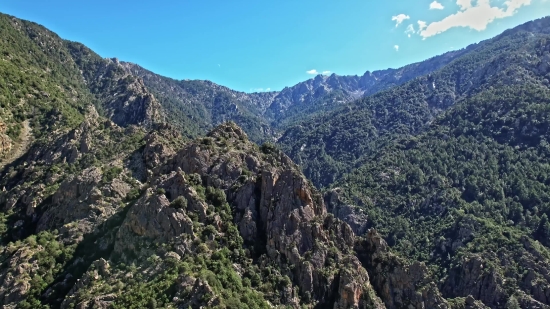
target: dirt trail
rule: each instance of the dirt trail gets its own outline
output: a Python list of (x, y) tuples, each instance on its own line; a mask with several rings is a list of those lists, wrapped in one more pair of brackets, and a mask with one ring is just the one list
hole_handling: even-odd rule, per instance
[(27, 119), (23, 123), (23, 127), (21, 133), (19, 141), (14, 145), (14, 149), (4, 158), (0, 160), (0, 170), (2, 170), (5, 166), (10, 164), (22, 156), (27, 150), (31, 142), (32, 138), (32, 133), (31, 135), (32, 130)]

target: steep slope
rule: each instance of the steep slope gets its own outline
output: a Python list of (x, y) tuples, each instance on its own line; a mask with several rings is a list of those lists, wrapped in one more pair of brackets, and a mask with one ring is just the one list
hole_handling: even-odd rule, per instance
[(277, 143), (293, 160), (302, 166), (306, 176), (319, 186), (326, 186), (348, 171), (379, 145), (399, 135), (416, 134), (428, 125), (438, 114), (464, 99), (475, 94), (497, 87), (502, 87), (521, 84), (546, 85), (549, 69), (547, 56), (550, 18), (544, 18), (518, 27), (506, 32), (495, 38), (479, 44), (436, 72), (416, 78), (409, 82), (355, 102), (333, 112), (323, 114), (302, 122), (286, 131)]
[(470, 295), (492, 308), (505, 308), (507, 303), (517, 301), (525, 308), (547, 308), (550, 303), (550, 279), (547, 270), (550, 265), (550, 237), (548, 170), (550, 159), (548, 148), (549, 131), (550, 91), (549, 87), (533, 85), (522, 86), (516, 85), (482, 92), (464, 101), (435, 121), (426, 132), (417, 137), (398, 140), (381, 149), (362, 166), (338, 183), (340, 200), (358, 205), (369, 219), (368, 227), (374, 227), (384, 236), (397, 252), (413, 261), (424, 261), (433, 272), (434, 280), (444, 297), (466, 297)]
[(230, 120), (234, 121), (242, 127), (255, 142), (262, 142), (271, 139), (274, 134), (268, 123), (263, 118), (263, 114), (267, 105), (269, 105), (276, 92), (258, 93), (249, 94), (235, 91), (208, 81), (194, 80), (183, 80), (179, 81), (158, 75), (135, 64), (127, 63), (122, 63), (126, 71), (132, 75), (139, 76), (147, 87), (155, 96), (166, 111), (167, 121), (179, 128), (188, 136), (195, 137), (200, 134), (204, 134), (215, 126)]
[(85, 46), (79, 43), (71, 42), (65, 42), (65, 43), (75, 62), (78, 66), (88, 88), (96, 98), (98, 102), (96, 105), (104, 115), (120, 126), (139, 125), (146, 127), (150, 127), (156, 123), (161, 123), (166, 121), (166, 117), (161, 105), (153, 95), (145, 86), (143, 80), (136, 76), (128, 73), (120, 62), (116, 59), (103, 59)]
[[(158, 76), (131, 64), (103, 58), (79, 43), (65, 41), (38, 25), (0, 14), (1, 87), (0, 147), (5, 159), (15, 154), (16, 160), (0, 163), (0, 207), (0, 304), (6, 308), (198, 308), (202, 307), (237, 308), (548, 308), (550, 302), (550, 243), (549, 175), (550, 18), (527, 23), (492, 40), (403, 69), (369, 74), (373, 79), (332, 76), (305, 81), (305, 90), (246, 95), (205, 81), (175, 81)], [(280, 121), (302, 121), (288, 116), (313, 101), (327, 107), (342, 98), (354, 99), (363, 79), (363, 96), (436, 69), (440, 70), (320, 116), (288, 131), (280, 142), (320, 184), (331, 183), (343, 172), (358, 167), (336, 183), (323, 198), (291, 159), (269, 143), (257, 147), (233, 121), (218, 126), (206, 136), (191, 141), (187, 139), (226, 119), (241, 121), (258, 141), (275, 134), (266, 123), (271, 102), (297, 93), (296, 100), (282, 102)], [(305, 109), (306, 119), (324, 109)], [(317, 99), (307, 94), (325, 91)]]
[(473, 45), (465, 49), (452, 52), (397, 69), (390, 69), (365, 73), (363, 76), (339, 76), (335, 74), (328, 76), (319, 75), (311, 79), (286, 88), (279, 92), (247, 93), (235, 91), (208, 81), (194, 80), (176, 80), (158, 75), (133, 63), (121, 63), (127, 72), (142, 79), (149, 90), (160, 102), (166, 111), (167, 121), (180, 128), (187, 136), (194, 137), (225, 121), (234, 121), (243, 128), (255, 142), (272, 141), (280, 135), (280, 131), (288, 126), (340, 107), (344, 104), (406, 82), (414, 78), (435, 71), (476, 47)]
[(0, 52), (1, 56), (0, 65), (1, 74), (0, 79), (0, 130), (2, 145), (0, 152), (0, 158), (7, 155), (9, 151), (13, 149), (12, 145), (20, 140), (24, 121), (29, 120), (34, 132), (39, 135), (43, 131), (49, 131), (62, 130), (68, 127), (73, 127), (82, 121), (82, 113), (86, 104), (93, 103), (93, 97), (86, 89), (77, 67), (64, 46), (64, 42), (56, 35), (33, 23), (22, 21), (6, 15), (0, 15)]
[[(4, 87), (23, 86), (3, 93), (21, 93), (5, 101), (2, 130), (9, 139), (16, 140), (21, 135), (9, 133), (29, 117), (37, 133), (28, 151), (0, 171), (0, 303), (7, 308), (54, 308), (89, 307), (138, 308), (160, 306), (194, 308), (203, 306), (268, 308), (274, 305), (343, 308), (382, 308), (383, 304), (372, 289), (367, 272), (353, 254), (354, 235), (348, 225), (327, 215), (321, 196), (307, 181), (288, 157), (266, 145), (261, 149), (249, 141), (246, 134), (233, 123), (219, 127), (208, 136), (188, 144), (171, 126), (160, 124), (164, 117), (160, 104), (144, 85), (143, 81), (129, 73), (119, 61), (102, 59), (81, 44), (64, 41), (38, 25), (2, 15), (4, 55), (9, 59), (6, 73), (14, 72)], [(55, 96), (46, 92), (30, 105), (22, 99), (40, 91), (34, 76), (39, 76), (40, 82), (60, 90)], [(18, 72), (34, 69), (33, 64), (46, 71), (56, 64), (64, 75), (34, 73), (21, 77)], [(28, 49), (43, 53), (37, 64), (22, 62)], [(20, 43), (26, 45), (18, 50), (12, 47)], [(37, 109), (50, 114), (32, 114)]]
[(24, 121), (28, 120), (33, 133), (37, 137), (42, 137), (42, 133), (67, 130), (76, 127), (83, 119), (83, 115), (87, 106), (93, 104), (119, 125), (139, 124), (150, 125), (164, 120), (158, 103), (138, 78), (128, 75), (118, 63), (100, 57), (80, 44), (66, 41), (39, 25), (2, 14), (0, 18), (0, 52), (2, 53), (0, 85), (0, 131), (2, 143), (0, 158), (7, 155), (6, 151), (14, 148), (12, 144), (21, 142)]
[(383, 308), (382, 304), (372, 289), (367, 272), (353, 254), (354, 234), (348, 225), (327, 214), (321, 197), (286, 156), (270, 147), (260, 148), (248, 141), (246, 134), (233, 123), (220, 126), (206, 137), (182, 146), (180, 136), (173, 129), (159, 127), (147, 134), (138, 127), (121, 128), (112, 122), (107, 123), (91, 108), (80, 127), (57, 138), (51, 146), (36, 145), (16, 168), (3, 174), (1, 185), (5, 188), (0, 197), (4, 218), (2, 254), (0, 298), (4, 306), (26, 308), (57, 307), (70, 308), (78, 304), (119, 308), (141, 308), (154, 305), (197, 308), (201, 306), (269, 308), (268, 303), (293, 306), (312, 305), (340, 308)]
[(367, 71), (363, 76), (339, 76), (335, 74), (328, 76), (320, 75), (291, 87), (287, 87), (276, 95), (265, 112), (265, 118), (271, 121), (274, 127), (283, 128), (294, 123), (309, 119), (313, 116), (331, 111), (355, 100), (407, 82), (415, 78), (435, 71), (448, 64), (457, 58), (476, 48), (475, 44), (461, 50), (449, 52), (418, 63), (411, 64), (398, 69), (389, 69), (371, 72)]

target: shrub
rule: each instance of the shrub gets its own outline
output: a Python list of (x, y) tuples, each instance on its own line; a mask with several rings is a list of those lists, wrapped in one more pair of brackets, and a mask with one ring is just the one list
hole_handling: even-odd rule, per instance
[(170, 206), (176, 209), (186, 209), (187, 207), (187, 201), (183, 196), (179, 196), (171, 202)]
[(118, 167), (112, 167), (105, 170), (104, 170), (103, 174), (102, 181), (107, 183), (110, 182), (118, 176), (123, 170), (122, 168)]

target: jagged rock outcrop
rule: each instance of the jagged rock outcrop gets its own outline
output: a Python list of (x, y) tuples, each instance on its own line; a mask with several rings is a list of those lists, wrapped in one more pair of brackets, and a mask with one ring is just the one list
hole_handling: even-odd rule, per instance
[(442, 291), (446, 294), (452, 297), (472, 295), (475, 298), (492, 307), (501, 305), (506, 303), (507, 295), (504, 289), (501, 285), (504, 280), (496, 270), (489, 265), (486, 264), (481, 256), (474, 255), (463, 258), (462, 263), (455, 268), (451, 270), (445, 285), (443, 286)]
[(374, 229), (370, 229), (364, 237), (359, 239), (355, 248), (358, 258), (369, 272), (372, 284), (376, 291), (378, 296), (383, 300), (387, 308), (433, 308), (446, 309), (451, 307), (442, 296), (437, 287), (431, 280), (427, 267), (422, 263), (416, 262), (410, 265), (403, 260), (391, 253), (388, 246), (381, 236)]
[[(119, 72), (119, 70), (123, 72), (122, 65), (115, 59), (106, 66), (107, 72), (101, 74), (113, 74), (116, 78), (112, 83), (116, 85), (107, 93), (103, 93), (103, 105), (108, 117), (119, 126), (125, 127), (129, 125), (141, 125), (145, 127), (152, 127), (153, 124), (162, 122), (164, 118), (161, 105), (149, 91), (145, 86), (142, 80), (131, 75), (127, 75)], [(118, 73), (109, 73), (109, 69)]]
[[(9, 184), (9, 189), (0, 195), (0, 202), (5, 202), (4, 207), (7, 210), (17, 207), (25, 209), (26, 218), (34, 223), (38, 232), (62, 227), (67, 230), (71, 230), (71, 235), (80, 235), (91, 232), (100, 224), (115, 214), (118, 208), (135, 183), (126, 181), (122, 172), (124, 168), (122, 157), (117, 158), (101, 167), (93, 166), (85, 168), (75, 175), (64, 175), (59, 173), (59, 165), (74, 164), (95, 157), (100, 150), (96, 145), (100, 143), (105, 144), (111, 143), (108, 136), (104, 134), (102, 128), (107, 128), (113, 133), (123, 134), (124, 130), (109, 121), (100, 121), (100, 117), (94, 107), (89, 107), (88, 111), (82, 124), (77, 128), (56, 138), (51, 143), (48, 147), (38, 144), (31, 148), (24, 158), (27, 166), (20, 176), (25, 180), (39, 178), (43, 180), (26, 186), (24, 181), (17, 184)], [(47, 208), (39, 209), (49, 192), (51, 199)], [(54, 167), (44, 174), (44, 166)], [(111, 176), (105, 175), (117, 172)]]
[[(550, 19), (528, 24), (489, 41), (396, 70), (368, 72), (361, 76), (319, 76), (279, 92), (245, 94), (205, 81), (177, 81), (161, 77), (132, 64), (102, 58), (80, 44), (63, 40), (38, 25), (0, 14), (1, 41), (9, 95), (0, 112), (0, 156), (11, 151), (6, 169), (0, 164), (0, 302), (4, 307), (97, 308), (154, 307), (299, 308), (548, 308), (550, 289), (547, 238), (546, 175), (544, 171), (547, 151), (546, 120), (550, 44), (546, 36)], [(361, 174), (322, 196), (289, 158), (269, 143), (259, 147), (249, 141), (275, 140), (284, 128), (300, 122), (278, 142), (291, 142), (292, 154), (314, 181), (329, 186), (341, 175), (371, 160), (381, 171), (358, 170)], [(460, 156), (465, 164), (493, 151), (491, 182), (473, 166), (457, 165), (444, 157)], [(194, 141), (186, 141), (229, 119), (244, 125), (244, 130), (231, 122), (219, 126), (206, 136)], [(353, 100), (408, 81), (405, 85), (352, 104)], [(377, 226), (396, 245), (391, 251), (380, 235), (367, 226)], [(18, 121), (23, 121), (22, 134), (12, 140), (6, 135), (19, 129)], [(436, 142), (465, 138), (442, 149)], [(399, 150), (419, 150), (410, 159)], [(500, 183), (501, 178), (518, 174), (517, 179)], [(414, 148), (428, 139), (430, 148)], [(460, 122), (443, 126), (446, 117)], [(452, 110), (442, 118), (435, 117), (448, 108)], [(399, 257), (392, 250), (400, 251), (411, 260)], [(423, 136), (400, 138), (421, 131)], [(425, 157), (433, 150), (439, 157)]]
[(328, 212), (332, 214), (339, 219), (345, 222), (352, 228), (353, 232), (357, 235), (363, 235), (367, 230), (368, 221), (368, 217), (359, 207), (353, 206), (349, 203), (346, 203), (341, 195), (341, 188), (335, 188), (325, 193), (324, 199)]
[(136, 64), (120, 62), (128, 74), (139, 77), (147, 88), (161, 102), (167, 121), (182, 131), (187, 135), (192, 136), (205, 134), (214, 127), (226, 121), (235, 121), (247, 131), (252, 140), (259, 142), (270, 139), (276, 135), (272, 127), (262, 116), (266, 109), (278, 92), (247, 93), (236, 91), (209, 81), (201, 80), (176, 80), (156, 74), (143, 68)]
[(131, 125), (139, 125), (146, 128), (151, 128), (156, 124), (165, 123), (165, 116), (162, 106), (150, 91), (145, 85), (142, 79), (130, 73), (126, 70), (118, 59), (104, 59), (86, 47), (79, 43), (73, 42), (67, 42), (68, 49), (80, 70), (81, 76), (92, 94), (93, 94), (101, 107), (102, 113), (119, 126), (123, 127), (127, 127)]
[[(215, 225), (220, 218), (208, 216), (208, 206), (201, 200), (192, 185), (197, 181), (209, 187), (223, 190), (229, 203), (236, 211), (236, 221), (245, 242), (253, 246), (260, 246), (265, 255), (266, 262), (273, 263), (281, 269), (287, 269), (286, 273), (299, 287), (301, 296), (309, 301), (327, 304), (334, 303), (335, 308), (361, 308), (382, 306), (369, 284), (369, 276), (351, 252), (355, 238), (353, 231), (347, 224), (327, 214), (321, 196), (298, 171), (296, 166), (285, 155), (274, 149), (260, 149), (248, 141), (246, 134), (232, 122), (218, 127), (198, 143), (189, 144), (175, 154), (164, 167), (156, 170), (151, 183), (155, 185), (132, 206), (118, 233), (114, 251), (122, 254), (137, 251), (133, 245), (139, 243), (139, 239), (152, 239), (159, 242), (180, 244), (180, 254), (197, 250), (190, 241), (195, 237), (192, 230), (192, 220), (185, 214), (196, 213), (199, 221)], [(177, 197), (185, 199), (184, 208), (174, 206)]]
[(8, 260), (2, 263), (6, 263), (0, 272), (0, 282), (2, 282), (0, 286), (0, 303), (7, 309), (16, 308), (17, 304), (23, 300), (31, 287), (29, 280), (34, 275), (39, 267), (38, 262), (33, 255), (37, 252), (27, 248), (20, 248), (13, 253)]
[[(458, 265), (450, 270), (447, 278), (441, 288), (442, 293), (447, 297), (461, 297), (469, 296), (481, 301), (486, 305), (492, 308), (499, 308), (508, 303), (510, 299), (506, 284), (507, 279), (501, 274), (502, 270), (493, 265), (493, 261), (499, 259), (495, 256), (485, 256), (477, 254), (469, 254), (464, 256)], [(528, 265), (529, 270), (523, 277), (523, 284), (526, 288), (527, 293), (521, 290), (515, 291), (515, 296), (522, 307), (535, 308), (547, 308), (549, 290), (548, 283), (548, 270), (542, 261), (538, 263), (533, 258), (532, 253), (539, 254), (536, 250), (531, 250), (533, 251), (519, 258), (522, 265)], [(508, 257), (501, 256), (503, 266), (509, 265)], [(529, 242), (525, 237), (523, 240), (525, 246), (530, 246)]]

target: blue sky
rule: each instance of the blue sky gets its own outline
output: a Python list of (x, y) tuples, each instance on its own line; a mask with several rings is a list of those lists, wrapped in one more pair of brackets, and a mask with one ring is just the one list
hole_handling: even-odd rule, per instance
[(236, 0), (232, 1), (210, 0), (195, 1), (183, 0), (134, 1), (1, 0), (0, 12), (42, 24), (66, 39), (82, 42), (104, 57), (117, 57), (122, 60), (136, 63), (159, 74), (178, 79), (207, 79), (234, 89), (248, 92), (262, 89), (278, 90), (309, 78), (315, 74), (329, 71), (341, 75), (361, 75), (366, 71), (397, 67), (412, 63), (492, 37), (507, 29), (536, 18), (550, 15), (550, 0), (387, 0), (383, 1), (363, 0), (326, 1), (322, 0), (293, 0), (265, 1)]

